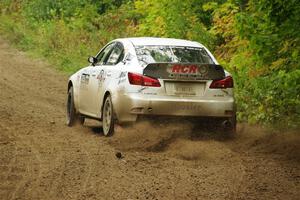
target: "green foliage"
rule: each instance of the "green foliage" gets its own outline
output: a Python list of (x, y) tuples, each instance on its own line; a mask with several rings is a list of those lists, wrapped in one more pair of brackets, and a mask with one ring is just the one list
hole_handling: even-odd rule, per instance
[(239, 8), (234, 4), (229, 2), (219, 5), (214, 2), (212, 3), (208, 3), (204, 5), (205, 10), (213, 10), (213, 20), (212, 18), (213, 25), (209, 31), (219, 39), (216, 42), (216, 47), (215, 51), (216, 55), (226, 63), (229, 63), (232, 58), (236, 53), (238, 49), (242, 45), (244, 45), (245, 41), (240, 40), (239, 36), (235, 27), (236, 23), (235, 22), (235, 15), (239, 12)]
[(204, 8), (213, 11), (213, 25), (209, 31), (217, 37), (215, 54), (234, 76), (236, 88), (235, 94), (238, 105), (238, 116), (239, 120), (247, 121), (253, 123), (268, 124), (291, 127), (300, 125), (299, 102), (299, 97), (300, 91), (299, 84), (300, 76), (299, 71), (300, 67), (299, 50), (299, 26), (296, 25), (300, 22), (299, 7), (299, 1), (284, 1), (251, 0), (247, 1), (228, 1), (222, 4), (212, 3), (205, 4)]
[(244, 83), (239, 82), (239, 84), (244, 86), (243, 88), (239, 87), (237, 93), (236, 97), (238, 102), (240, 111), (239, 113), (239, 117), (247, 121), (254, 123), (266, 123), (274, 125), (280, 121), (282, 122), (276, 125), (286, 125), (287, 127), (291, 127), (296, 125), (300, 123), (299, 119), (300, 113), (300, 70), (297, 70), (292, 73), (291, 72), (279, 71), (278, 73), (274, 73), (267, 76), (259, 77), (252, 79), (244, 80), (243, 79)]
[(37, 56), (46, 58), (61, 70), (71, 73), (86, 65), (86, 56), (95, 54), (104, 44), (113, 39), (121, 37), (140, 36), (172, 37), (198, 41), (212, 49), (220, 62), (234, 77), (236, 90), (235, 95), (238, 105), (238, 116), (239, 120), (263, 124), (282, 124), (288, 127), (300, 127), (300, 121), (300, 33), (299, 29), (300, 13), (300, 2), (296, 0), (200, 0), (191, 0), (187, 1), (177, 0), (61, 0), (1, 0), (0, 7), (0, 33), (6, 37), (20, 48), (28, 51)]
[(26, 17), (30, 18), (34, 21), (43, 21), (47, 20), (56, 19), (69, 18), (77, 15), (83, 7), (87, 6), (90, 2), (89, 1), (73, 0), (37, 0), (33, 1), (27, 0), (24, 4), (24, 9), (23, 9), (26, 16)]
[(300, 5), (299, 1), (291, 0), (293, 1), (285, 0), (275, 1), (259, 0), (249, 1), (248, 11), (239, 13), (238, 20), (238, 29), (241, 36), (249, 41), (250, 43), (249, 47), (257, 61), (256, 69), (262, 70), (264, 74), (268, 74), (270, 72), (281, 70), (285, 70), (289, 71), (294, 70), (300, 67), (299, 61), (300, 39), (299, 23), (300, 19)]
[[(44, 57), (57, 66), (61, 70), (72, 73), (85, 65), (88, 55), (96, 54), (100, 47), (109, 41), (118, 37), (126, 37), (133, 34), (133, 24), (130, 19), (130, 15), (126, 11), (130, 9), (130, 5), (125, 4), (116, 10), (112, 10), (101, 15), (98, 14), (98, 9), (96, 4), (92, 4), (90, 0), (83, 1), (79, 0), (72, 0), (71, 5), (69, 0), (58, 0), (54, 1), (46, 0), (39, 0), (35, 1), (25, 1), (17, 6), (23, 9), (17, 11), (13, 11), (9, 14), (5, 14), (0, 16), (1, 23), (0, 30), (10, 40), (24, 50), (30, 50), (33, 54)], [(13, 4), (13, 0), (7, 0), (9, 5), (9, 3)]]
[(169, 0), (136, 0), (135, 3), (136, 13), (139, 17), (138, 35), (142, 36), (144, 35), (160, 37), (166, 37), (179, 38), (200, 41), (207, 46), (212, 47), (214, 42), (214, 39), (211, 34), (207, 31), (205, 26), (198, 19), (194, 5), (196, 1)]

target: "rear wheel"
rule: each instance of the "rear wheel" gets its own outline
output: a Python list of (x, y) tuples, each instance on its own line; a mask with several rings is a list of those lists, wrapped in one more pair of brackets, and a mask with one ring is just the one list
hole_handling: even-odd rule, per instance
[(105, 136), (109, 136), (113, 135), (114, 129), (114, 121), (113, 106), (112, 101), (110, 96), (107, 96), (104, 102), (103, 111), (102, 123), (103, 125), (103, 133)]
[(68, 92), (66, 114), (66, 124), (71, 127), (72, 126), (73, 126), (77, 118), (76, 111), (75, 107), (74, 102), (73, 87), (70, 87)]
[[(230, 137), (234, 136), (236, 132), (236, 117), (235, 115), (231, 117), (224, 121), (222, 124), (223, 131), (225, 131), (226, 135)], [(223, 124), (225, 123), (228, 123), (228, 125)]]
[(229, 119), (231, 121), (232, 125), (232, 127), (230, 131), (231, 134), (235, 134), (236, 132), (236, 127), (237, 123), (236, 119), (236, 115), (235, 115)]
[(85, 117), (81, 115), (79, 115), (78, 118), (79, 123), (82, 125), (83, 125), (85, 121)]

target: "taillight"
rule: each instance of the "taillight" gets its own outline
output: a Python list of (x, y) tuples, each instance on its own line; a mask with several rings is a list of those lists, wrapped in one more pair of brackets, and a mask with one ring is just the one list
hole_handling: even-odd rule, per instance
[(221, 80), (215, 80), (211, 83), (210, 88), (215, 89), (224, 88), (222, 89), (229, 88), (233, 88), (233, 80), (231, 76), (229, 76)]
[(158, 80), (157, 79), (145, 76), (144, 76), (140, 74), (128, 72), (128, 75), (129, 83), (133, 85), (149, 86), (152, 87), (159, 87), (161, 86)]

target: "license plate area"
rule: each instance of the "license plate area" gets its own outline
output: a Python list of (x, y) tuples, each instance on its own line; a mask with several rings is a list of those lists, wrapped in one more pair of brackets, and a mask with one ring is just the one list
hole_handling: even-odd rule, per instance
[(166, 81), (165, 84), (165, 88), (167, 95), (178, 96), (203, 96), (205, 90), (205, 86), (206, 86), (205, 82), (178, 82)]

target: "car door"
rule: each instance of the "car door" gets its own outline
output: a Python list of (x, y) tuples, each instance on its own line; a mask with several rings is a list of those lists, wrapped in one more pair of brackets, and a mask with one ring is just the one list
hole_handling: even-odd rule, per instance
[(79, 112), (85, 114), (87, 110), (87, 105), (89, 105), (89, 98), (87, 98), (89, 85), (90, 83), (90, 71), (92, 66), (88, 66), (80, 71), (79, 88), (79, 99), (78, 103), (79, 107)]
[(96, 99), (99, 99), (100, 94), (101, 96), (101, 91), (98, 90), (99, 86), (101, 83), (102, 79), (101, 75), (103, 68), (103, 64), (109, 55), (115, 43), (111, 43), (107, 45), (97, 54), (96, 58), (97, 62), (92, 64), (92, 65), (82, 70), (81, 75), (80, 81), (79, 102), (79, 109), (80, 113), (91, 116), (96, 117), (98, 112), (95, 108), (94, 106)]
[(97, 74), (96, 75), (96, 76), (92, 76), (92, 80), (96, 77), (97, 81), (93, 84), (93, 88), (91, 91), (95, 94), (97, 94), (97, 97), (93, 99), (93, 101), (92, 105), (93, 109), (96, 113), (97, 117), (101, 117), (101, 109), (105, 92), (110, 90), (111, 88), (115, 89), (117, 85), (115, 83), (117, 82), (120, 75), (120, 68), (118, 65), (123, 63), (121, 62), (124, 56), (124, 49), (123, 45), (119, 42), (116, 42), (113, 47), (111, 51), (108, 54), (103, 60), (101, 66), (95, 66), (95, 71), (92, 72)]

